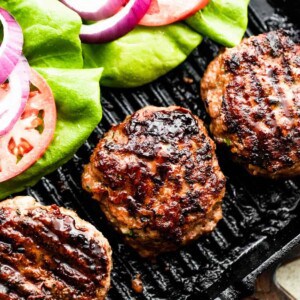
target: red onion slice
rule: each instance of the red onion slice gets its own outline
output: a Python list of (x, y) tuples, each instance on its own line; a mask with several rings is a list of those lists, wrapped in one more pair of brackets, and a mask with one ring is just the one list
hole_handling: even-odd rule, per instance
[(21, 57), (18, 63), (8, 78), (9, 82), (7, 85), (7, 91), (1, 91), (0, 96), (0, 137), (4, 135), (10, 131), (13, 127), (20, 117), (24, 110), (29, 96), (30, 88), (30, 69), (27, 60), (23, 57)]
[(22, 30), (20, 26), (12, 16), (4, 9), (0, 8), (0, 20), (3, 26), (3, 40), (0, 49), (0, 84), (4, 83), (17, 64), (21, 56), (23, 44), (23, 35)]
[(126, 0), (61, 0), (61, 2), (71, 9), (79, 14), (81, 18), (86, 19), (84, 20), (98, 21), (112, 16), (118, 12), (126, 2)]
[(124, 35), (133, 29), (138, 23), (146, 13), (150, 6), (151, 0), (130, 0), (126, 6), (120, 11), (112, 17), (98, 22), (94, 24), (90, 25), (82, 25), (80, 36), (83, 42), (92, 43), (102, 43), (111, 41), (116, 39)]

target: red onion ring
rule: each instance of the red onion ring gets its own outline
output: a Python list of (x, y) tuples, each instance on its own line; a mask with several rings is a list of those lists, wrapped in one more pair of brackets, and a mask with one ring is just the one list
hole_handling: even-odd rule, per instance
[(3, 40), (0, 49), (0, 84), (4, 83), (17, 64), (21, 56), (23, 44), (23, 35), (22, 30), (20, 26), (12, 16), (4, 9), (0, 8), (0, 20), (3, 26)]
[(80, 37), (83, 42), (92, 43), (102, 43), (111, 41), (116, 39), (126, 34), (134, 28), (146, 13), (150, 6), (151, 0), (130, 0), (126, 6), (120, 11), (112, 17), (98, 22), (94, 24), (90, 25), (82, 25), (81, 30)]
[(118, 12), (126, 2), (126, 0), (69, 0), (61, 0), (61, 2), (71, 9), (79, 14), (81, 18), (87, 20), (98, 21), (112, 16)]
[(30, 90), (30, 69), (27, 60), (21, 56), (20, 60), (8, 78), (9, 82), (8, 87), (8, 92), (3, 93), (5, 96), (0, 98), (0, 137), (4, 135), (10, 131), (18, 120), (22, 114), (24, 110), (29, 96)]

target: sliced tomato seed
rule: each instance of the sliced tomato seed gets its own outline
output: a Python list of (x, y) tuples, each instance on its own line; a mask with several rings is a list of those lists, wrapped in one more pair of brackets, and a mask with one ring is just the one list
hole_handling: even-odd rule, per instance
[(25, 153), (26, 154), (29, 153), (33, 148), (33, 147), (29, 142), (24, 139), (21, 139), (20, 143), (17, 145), (14, 139), (12, 138), (9, 143), (9, 145), (8, 147), (11, 153), (17, 157), (23, 157)]
[(31, 122), (32, 128), (36, 128), (42, 125), (43, 125), (43, 119), (42, 119), (38, 117), (36, 118)]

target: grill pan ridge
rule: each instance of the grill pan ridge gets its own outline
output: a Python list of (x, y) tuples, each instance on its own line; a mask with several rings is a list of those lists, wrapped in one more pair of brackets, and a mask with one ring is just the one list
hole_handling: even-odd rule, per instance
[[(87, 163), (94, 147), (102, 136), (112, 125), (120, 122), (129, 114), (147, 105), (167, 106), (176, 104), (190, 109), (208, 124), (209, 120), (199, 96), (199, 82), (208, 63), (218, 54), (219, 46), (206, 39), (190, 56), (185, 63), (158, 80), (141, 88), (125, 90), (102, 89), (102, 101), (104, 116), (101, 124), (97, 127), (88, 140), (78, 151), (71, 161), (40, 181), (35, 187), (27, 189), (27, 193), (47, 205), (54, 203), (74, 210), (84, 219), (95, 225), (107, 238), (112, 246), (114, 266), (112, 274), (112, 285), (107, 300), (121, 299), (237, 299), (250, 293), (257, 274), (271, 264), (279, 259), (300, 240), (300, 178), (275, 182), (265, 179), (251, 177), (240, 167), (232, 163), (226, 150), (220, 148), (217, 152), (221, 167), (227, 178), (227, 191), (223, 203), (223, 218), (214, 232), (201, 238), (197, 242), (174, 253), (161, 255), (154, 264), (141, 258), (123, 243), (121, 238), (107, 223), (97, 204), (81, 188), (81, 175), (83, 165)], [(291, 29), (295, 38), (299, 38), (299, 22), (293, 13), (296, 8), (289, 11), (289, 3), (298, 1), (280, 0), (252, 0), (249, 9), (249, 25), (246, 35), (252, 35), (278, 28)], [(140, 273), (143, 284), (143, 293), (138, 294), (133, 291), (131, 280)]]

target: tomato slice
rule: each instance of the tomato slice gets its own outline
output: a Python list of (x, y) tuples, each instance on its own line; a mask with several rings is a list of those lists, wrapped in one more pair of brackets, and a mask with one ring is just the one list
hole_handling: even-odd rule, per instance
[(198, 11), (206, 6), (209, 2), (209, 0), (152, 0), (150, 7), (146, 15), (142, 19), (139, 23), (140, 25), (151, 26), (160, 26), (170, 24), (179, 21), (188, 17), (194, 14)]
[[(8, 180), (18, 175), (27, 169), (32, 165), (43, 155), (53, 138), (56, 125), (56, 109), (54, 97), (50, 88), (42, 76), (32, 69), (31, 68), (30, 80), (33, 87), (33, 91), (31, 91), (25, 110), (11, 131), (0, 138), (0, 182)], [(2, 95), (8, 90), (5, 84), (0, 86), (1, 91), (0, 96)]]

